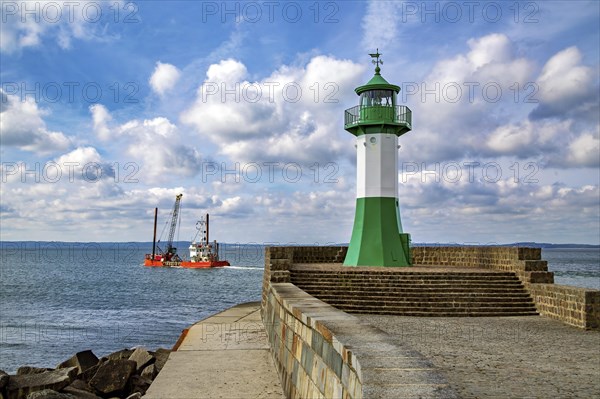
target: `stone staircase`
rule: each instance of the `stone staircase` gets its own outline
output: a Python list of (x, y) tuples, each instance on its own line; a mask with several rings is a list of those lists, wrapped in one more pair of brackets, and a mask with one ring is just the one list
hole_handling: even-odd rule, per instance
[(291, 282), (295, 285), (311, 295), (346, 312), (353, 313), (414, 316), (521, 316), (538, 314), (532, 299), (516, 275), (511, 272), (484, 270), (450, 270), (423, 267), (407, 269), (373, 270), (339, 268), (314, 268), (309, 267), (291, 268), (290, 273)]

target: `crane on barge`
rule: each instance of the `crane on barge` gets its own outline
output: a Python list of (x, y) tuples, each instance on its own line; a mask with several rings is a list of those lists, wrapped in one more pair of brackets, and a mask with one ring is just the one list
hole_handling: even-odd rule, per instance
[(167, 248), (165, 252), (164, 256), (167, 261), (179, 261), (181, 260), (177, 254), (177, 248), (173, 247), (173, 243), (175, 231), (178, 223), (178, 218), (180, 206), (181, 199), (183, 194), (177, 194), (176, 198), (172, 213), (171, 222), (168, 238), (167, 244)]
[(181, 200), (183, 194), (177, 194), (176, 197), (173, 209), (171, 215), (171, 219), (169, 233), (167, 239), (167, 243), (166, 250), (162, 251), (160, 247), (157, 246), (156, 237), (157, 218), (157, 214), (158, 208), (155, 208), (154, 233), (152, 259), (156, 260), (155, 247), (158, 247), (160, 254), (160, 259), (164, 261), (182, 261), (177, 253), (177, 248), (173, 246), (173, 242), (176, 228), (178, 224), (178, 220)]

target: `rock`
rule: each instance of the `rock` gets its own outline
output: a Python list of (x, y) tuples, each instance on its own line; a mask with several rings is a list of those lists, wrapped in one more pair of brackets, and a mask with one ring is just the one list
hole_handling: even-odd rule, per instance
[(156, 376), (157, 374), (155, 364), (151, 364), (147, 366), (141, 371), (140, 376), (148, 379), (153, 380)]
[(123, 349), (121, 350), (110, 354), (105, 357), (107, 360), (111, 360), (128, 359), (134, 351), (133, 349)]
[(130, 355), (129, 360), (135, 361), (137, 365), (136, 370), (138, 373), (145, 367), (151, 363), (155, 362), (155, 357), (150, 354), (146, 349), (140, 347), (140, 348), (135, 349), (135, 351)]
[(126, 399), (140, 399), (142, 398), (142, 394), (138, 392), (136, 392), (132, 394), (127, 397)]
[(130, 392), (134, 393), (137, 392), (141, 393), (142, 395), (146, 393), (152, 382), (152, 380), (142, 377), (138, 375), (134, 375), (131, 379), (130, 384), (131, 387)]
[(101, 399), (101, 398), (94, 394), (86, 390), (77, 389), (72, 387), (73, 386), (68, 386), (61, 391), (63, 392), (71, 395), (76, 399)]
[(155, 365), (157, 375), (161, 371), (169, 356), (171, 352), (171, 351), (167, 349), (160, 348), (151, 354), (156, 358)]
[(99, 361), (95, 354), (90, 350), (86, 350), (77, 353), (69, 359), (63, 362), (57, 366), (57, 368), (76, 367), (78, 368), (78, 373), (81, 373), (86, 370), (96, 365)]
[(79, 390), (87, 391), (91, 393), (95, 393), (94, 389), (85, 381), (81, 379), (75, 379), (67, 388), (63, 389), (63, 391), (69, 388)]
[(96, 365), (89, 368), (83, 372), (79, 374), (78, 373), (77, 379), (82, 380), (87, 383), (91, 380), (96, 373), (100, 367), (100, 366), (106, 362), (106, 360), (100, 362)]
[(99, 369), (89, 382), (90, 385), (103, 396), (107, 396), (113, 394), (117, 395), (125, 389), (130, 378), (136, 369), (136, 364), (134, 361), (122, 359), (116, 360), (109, 360), (100, 365)]
[[(9, 380), (9, 376), (4, 370), (0, 370), (0, 390), (1, 392), (2, 391), (6, 385), (7, 385)], [(0, 391), (0, 395), (1, 395), (1, 393)]]
[(38, 374), (53, 370), (53, 369), (35, 367), (31, 366), (22, 366), (17, 369), (17, 375), (25, 375)]
[(20, 399), (24, 398), (30, 393), (47, 389), (58, 391), (70, 384), (77, 374), (77, 370), (75, 367), (67, 368), (43, 372), (36, 374), (30, 374), (10, 376), (8, 384), (6, 388), (7, 399)]
[(45, 389), (43, 390), (31, 393), (27, 395), (27, 399), (75, 399), (74, 397), (69, 394), (61, 393), (51, 389)]

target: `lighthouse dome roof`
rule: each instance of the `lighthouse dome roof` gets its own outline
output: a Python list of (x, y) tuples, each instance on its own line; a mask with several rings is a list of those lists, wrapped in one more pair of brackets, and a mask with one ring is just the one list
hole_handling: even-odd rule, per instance
[(391, 84), (377, 71), (367, 84), (360, 86), (355, 89), (355, 91), (359, 96), (363, 92), (370, 90), (394, 90), (397, 94), (400, 90), (400, 87), (396, 85)]

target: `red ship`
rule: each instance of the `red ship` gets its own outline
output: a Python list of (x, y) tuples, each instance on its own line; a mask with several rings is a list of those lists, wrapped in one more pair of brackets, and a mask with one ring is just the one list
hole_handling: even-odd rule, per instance
[[(157, 245), (156, 238), (156, 232), (158, 208), (155, 207), (154, 230), (152, 254), (145, 254), (144, 266), (153, 267), (171, 267), (194, 268), (209, 268), (230, 266), (229, 262), (225, 260), (219, 260), (219, 245), (217, 241), (209, 242), (209, 216), (208, 214), (196, 223), (197, 232), (189, 247), (190, 256), (189, 260), (182, 259), (177, 253), (177, 249), (173, 245), (173, 239), (178, 222), (178, 218), (182, 194), (177, 194), (171, 217), (171, 223), (166, 250), (162, 251)], [(158, 247), (159, 253), (155, 253)]]

